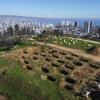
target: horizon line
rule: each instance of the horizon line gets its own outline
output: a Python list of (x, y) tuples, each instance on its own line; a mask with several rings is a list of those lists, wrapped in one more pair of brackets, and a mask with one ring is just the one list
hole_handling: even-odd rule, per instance
[(33, 16), (21, 15), (8, 15), (4, 14), (6, 15), (0, 15), (1, 16), (14, 16), (21, 17), (25, 17), (38, 18), (42, 18), (55, 19), (100, 19), (100, 18), (94, 18), (90, 17), (92, 18), (88, 17), (79, 17), (81, 18), (77, 17), (55, 17), (43, 16), (39, 16), (35, 17), (37, 16)]

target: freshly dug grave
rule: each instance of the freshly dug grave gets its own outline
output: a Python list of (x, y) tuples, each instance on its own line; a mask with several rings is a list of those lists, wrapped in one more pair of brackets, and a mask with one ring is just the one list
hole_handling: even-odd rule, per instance
[(89, 62), (89, 59), (83, 57), (79, 57), (79, 59), (80, 61)]
[(74, 70), (75, 68), (75, 64), (74, 66), (71, 62), (67, 62), (65, 65), (65, 68), (67, 68), (71, 70)]
[(53, 67), (57, 67), (58, 69), (59, 65), (57, 62), (52, 62), (51, 64)]
[(76, 82), (74, 79), (68, 76), (66, 78), (65, 76), (65, 81), (66, 81), (71, 84), (75, 84)]
[(66, 55), (66, 52), (62, 51), (58, 52), (62, 55)]
[(77, 57), (78, 59), (79, 56), (73, 53), (70, 54), (74, 57)]
[(64, 64), (66, 61), (62, 59), (58, 59), (57, 62)]
[(45, 60), (51, 62), (51, 58), (50, 57), (46, 57)]
[(59, 50), (54, 48), (50, 51), (53, 53), (57, 53)]
[(23, 56), (21, 57), (24, 59), (27, 57)]
[(37, 60), (39, 58), (35, 55), (34, 54), (33, 59)]
[(48, 73), (49, 71), (49, 69), (45, 67), (42, 67), (41, 69), (44, 73)]
[(58, 54), (53, 54), (52, 56), (55, 58), (60, 58)]
[(61, 68), (59, 72), (60, 73), (64, 75), (68, 75), (69, 73), (65, 68)]
[(37, 51), (33, 52), (33, 54), (38, 55), (39, 53), (40, 52)]
[(82, 61), (78, 60), (79, 59), (74, 59), (73, 61), (73, 65), (74, 64), (77, 66), (82, 66), (83, 65)]
[(25, 50), (23, 50), (23, 53), (25, 54), (29, 53)]
[(25, 65), (26, 64), (30, 64), (29, 63), (27, 60), (24, 60)]
[(72, 60), (73, 60), (73, 57), (71, 55), (67, 55), (66, 54), (65, 59)]
[(55, 82), (56, 80), (55, 76), (51, 75), (47, 75), (47, 79), (50, 81)]
[(64, 87), (65, 87), (66, 90), (70, 90), (70, 91), (74, 90), (74, 88), (72, 84), (67, 83)]
[(32, 70), (33, 69), (31, 65), (26, 65), (27, 70)]
[(41, 54), (42, 57), (46, 57), (48, 55), (45, 53), (41, 53)]
[(98, 69), (100, 68), (100, 63), (98, 62), (91, 62), (89, 63), (90, 67), (92, 67)]

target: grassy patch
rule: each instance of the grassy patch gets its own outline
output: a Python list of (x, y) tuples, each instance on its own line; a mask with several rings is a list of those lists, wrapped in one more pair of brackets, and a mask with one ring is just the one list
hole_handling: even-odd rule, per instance
[(43, 37), (39, 40), (42, 41), (43, 39), (43, 42), (47, 42), (56, 44), (67, 47), (72, 48), (84, 50), (93, 46), (100, 46), (99, 44), (94, 43), (81, 40), (73, 39), (67, 37), (59, 36), (50, 35), (50, 36), (43, 38)]
[[(39, 74), (39, 73), (34, 74), (30, 73), (26, 72), (28, 71), (23, 70), (20, 63), (14, 61), (14, 62), (16, 65), (12, 68), (7, 69), (5, 74), (2, 73), (0, 76), (0, 92), (5, 94), (8, 98), (10, 100), (62, 100), (62, 96), (60, 94), (59, 96), (60, 92), (61, 91), (56, 91), (58, 90), (56, 85), (51, 82), (50, 82), (47, 80), (42, 80)], [(4, 63), (1, 63), (1, 65), (4, 65)], [(7, 63), (6, 63), (6, 64), (10, 65)]]

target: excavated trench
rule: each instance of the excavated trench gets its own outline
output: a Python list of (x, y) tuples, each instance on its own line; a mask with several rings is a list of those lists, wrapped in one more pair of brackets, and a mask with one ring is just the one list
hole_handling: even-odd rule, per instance
[(25, 65), (26, 64), (30, 64), (29, 63), (27, 60), (24, 60)]
[(56, 78), (52, 75), (47, 75), (47, 79), (53, 82), (57, 81), (56, 80)]
[(48, 57), (44, 58), (47, 59), (45, 60), (50, 62), (52, 60)]
[(65, 81), (66, 81), (71, 84), (75, 84), (77, 82), (75, 80), (70, 77), (65, 77)]
[(63, 69), (62, 69), (58, 72), (64, 75), (68, 75), (69, 73), (67, 70)]
[(49, 69), (44, 67), (41, 68), (44, 73), (48, 73), (49, 71)]
[(67, 90), (71, 90), (70, 91), (74, 90), (74, 88), (72, 84), (67, 84), (63, 87)]
[(27, 70), (32, 70), (33, 69), (30, 65), (26, 65)]
[(74, 60), (73, 63), (74, 64), (77, 66), (82, 66), (84, 64), (80, 61)]
[(37, 60), (38, 58), (39, 57), (33, 56), (33, 59)]

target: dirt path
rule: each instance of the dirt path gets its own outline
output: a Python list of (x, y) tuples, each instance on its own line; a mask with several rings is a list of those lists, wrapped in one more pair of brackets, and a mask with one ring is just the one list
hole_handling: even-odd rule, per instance
[(91, 59), (91, 60), (100, 62), (100, 56), (96, 56), (89, 54), (88, 54), (83, 51), (75, 49), (64, 47), (54, 44), (51, 44), (47, 43), (47, 44), (40, 42), (36, 42), (40, 45), (45, 45), (49, 46), (63, 50), (64, 50), (71, 53), (81, 56), (83, 56), (83, 57)]
[(0, 94), (0, 100), (6, 100), (8, 99), (4, 96)]
[(66, 38), (72, 39), (81, 40), (85, 42), (95, 43), (96, 44), (100, 45), (100, 42), (89, 40), (82, 39), (80, 38), (76, 38), (68, 37)]

